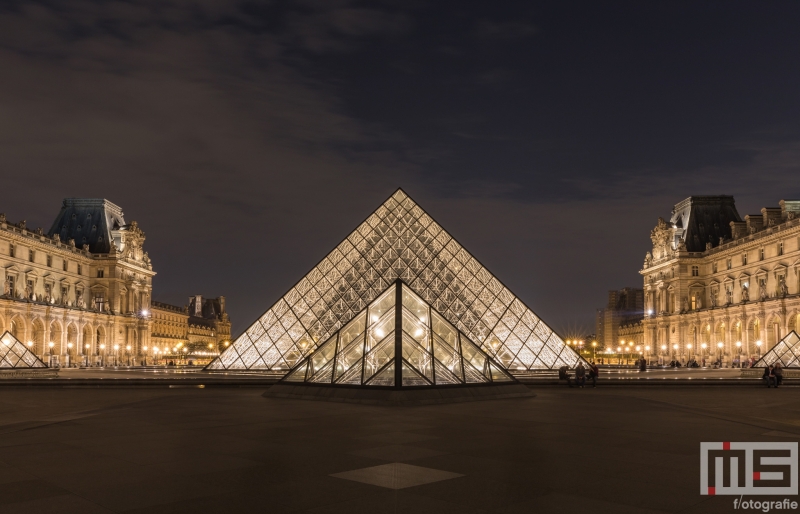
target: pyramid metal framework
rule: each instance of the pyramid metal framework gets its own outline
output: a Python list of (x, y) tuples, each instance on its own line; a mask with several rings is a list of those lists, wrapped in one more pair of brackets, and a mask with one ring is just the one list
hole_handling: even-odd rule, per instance
[(794, 331), (792, 331), (764, 355), (759, 361), (754, 364), (754, 367), (761, 367), (774, 364), (778, 361), (784, 367), (800, 368), (800, 336)]
[(47, 368), (46, 364), (42, 361), (14, 336), (10, 332), (6, 331), (0, 338), (0, 369)]
[(454, 327), (398, 279), (393, 285), (353, 319), (303, 360), (283, 378), (283, 382), (351, 386), (402, 387), (451, 386), (517, 382), (463, 334)]
[(212, 370), (256, 370), (287, 371), (353, 319), (399, 278), (454, 326), (511, 373), (576, 365), (581, 358), (545, 323), (497, 279), (409, 197), (399, 189), (240, 336), (217, 358), (206, 367)]

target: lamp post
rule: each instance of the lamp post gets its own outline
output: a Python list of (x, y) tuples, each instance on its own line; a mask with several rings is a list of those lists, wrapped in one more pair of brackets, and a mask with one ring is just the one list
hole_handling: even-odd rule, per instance
[(757, 349), (758, 355), (759, 360), (761, 356), (761, 351), (762, 341), (758, 340), (756, 342)]
[(597, 360), (596, 359), (596, 353), (597, 341), (594, 341), (590, 344), (592, 344), (593, 350), (593, 361)]
[(617, 348), (618, 358), (618, 365), (622, 365), (621, 364), (622, 348), (621, 346)]
[(101, 354), (101, 362), (104, 367), (106, 365), (105, 344), (101, 344), (100, 346)]
[(725, 344), (721, 341), (717, 343), (718, 351), (718, 358), (719, 366), (722, 367), (722, 350), (724, 345)]
[(702, 343), (701, 346), (701, 359), (703, 362), (703, 366), (705, 366), (704, 357), (704, 352), (707, 347), (707, 345), (706, 343)]
[(688, 359), (691, 360), (692, 356), (692, 351), (691, 351), (693, 347), (691, 343), (687, 343), (686, 346), (687, 351), (688, 355)]
[(130, 353), (131, 349), (131, 345), (127, 345), (126, 348), (126, 354), (127, 366), (130, 366), (131, 364), (131, 355)]
[(738, 354), (737, 358), (739, 362), (739, 366), (740, 368), (742, 367), (741, 354), (741, 349), (742, 345), (741, 341), (737, 341), (736, 343), (737, 349), (737, 354)]

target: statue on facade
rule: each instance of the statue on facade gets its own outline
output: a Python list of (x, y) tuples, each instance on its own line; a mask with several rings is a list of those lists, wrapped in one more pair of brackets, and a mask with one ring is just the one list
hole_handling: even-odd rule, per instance
[(712, 292), (711, 299), (711, 307), (714, 308), (717, 306), (717, 297), (716, 292)]
[(26, 228), (26, 220), (23, 220), (18, 223), (18, 228), (22, 229), (20, 230), (25, 230)]
[(12, 294), (10, 280), (7, 276), (6, 279), (4, 283), (4, 295), (7, 296), (11, 296)]
[(728, 305), (732, 304), (733, 294), (733, 293), (731, 289), (727, 289), (726, 291), (726, 295), (727, 305)]
[(689, 305), (688, 298), (684, 297), (683, 302), (683, 310), (684, 312), (688, 312), (689, 308)]
[(767, 298), (767, 293), (766, 289), (765, 284), (762, 283), (760, 289), (760, 297), (761, 301), (765, 301)]
[(7, 219), (5, 213), (0, 213), (0, 223), (6, 223)]
[(711, 242), (707, 242), (706, 245), (706, 251), (710, 250), (714, 247), (713, 246)]
[(651, 232), (651, 241), (653, 245), (653, 255), (655, 259), (659, 259), (670, 256), (672, 252), (671, 244), (670, 244), (673, 238), (674, 230), (670, 223), (669, 223), (661, 217), (659, 217), (655, 228)]
[(743, 286), (742, 289), (742, 302), (748, 302), (749, 300), (749, 290), (747, 286)]
[(779, 287), (781, 296), (784, 297), (788, 295), (788, 289), (785, 278), (786, 277), (780, 276), (779, 283)]
[(695, 303), (696, 305), (696, 309), (702, 309), (702, 301), (700, 297), (698, 296), (696, 299)]
[(680, 238), (677, 247), (677, 251), (684, 252), (682, 251), (687, 251), (686, 243), (684, 239)]

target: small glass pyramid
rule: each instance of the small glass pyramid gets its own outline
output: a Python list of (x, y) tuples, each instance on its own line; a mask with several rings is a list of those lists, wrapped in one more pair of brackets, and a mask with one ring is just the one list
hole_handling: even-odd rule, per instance
[(791, 367), (796, 368), (800, 367), (800, 336), (794, 331), (792, 331), (771, 349), (758, 361), (754, 365), (754, 367), (762, 367), (774, 364), (780, 362), (782, 368)]
[(448, 386), (517, 381), (484, 352), (433, 309), (399, 279), (373, 302), (292, 369), (284, 378), (282, 382), (339, 385), (387, 386), (391, 387)]
[(0, 338), (0, 369), (46, 368), (47, 366), (23, 344), (14, 336), (10, 332), (6, 331)]
[(397, 279), (401, 279), (409, 288), (438, 312), (445, 321), (465, 335), (505, 369), (513, 373), (539, 369), (556, 369), (564, 365), (574, 367), (581, 357), (408, 196), (403, 190), (399, 189), (242, 334), (217, 358), (206, 367), (211, 370), (252, 370), (287, 371), (352, 321)]

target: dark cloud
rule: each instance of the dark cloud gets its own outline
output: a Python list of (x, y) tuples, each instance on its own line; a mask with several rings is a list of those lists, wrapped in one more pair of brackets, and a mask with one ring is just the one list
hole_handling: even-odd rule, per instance
[(156, 299), (181, 303), (188, 294), (228, 295), (237, 330), (245, 327), (398, 186), (402, 186), (535, 310), (559, 327), (588, 325), (608, 289), (641, 283), (637, 274), (656, 218), (669, 213), (671, 205), (691, 194), (735, 193), (742, 213), (800, 194), (795, 183), (800, 145), (796, 24), (800, 14), (791, 3), (760, 9), (732, 3), (699, 6), (640, 4), (490, 4), (331, 1), (271, 2), (165, 0), (113, 1), (66, 0), (61, 2), (7, 1), (0, 6), (0, 162), (3, 179), (0, 207), (12, 220), (27, 218), (30, 226), (49, 226), (63, 196), (103, 196), (117, 203), (144, 228), (156, 270)]

